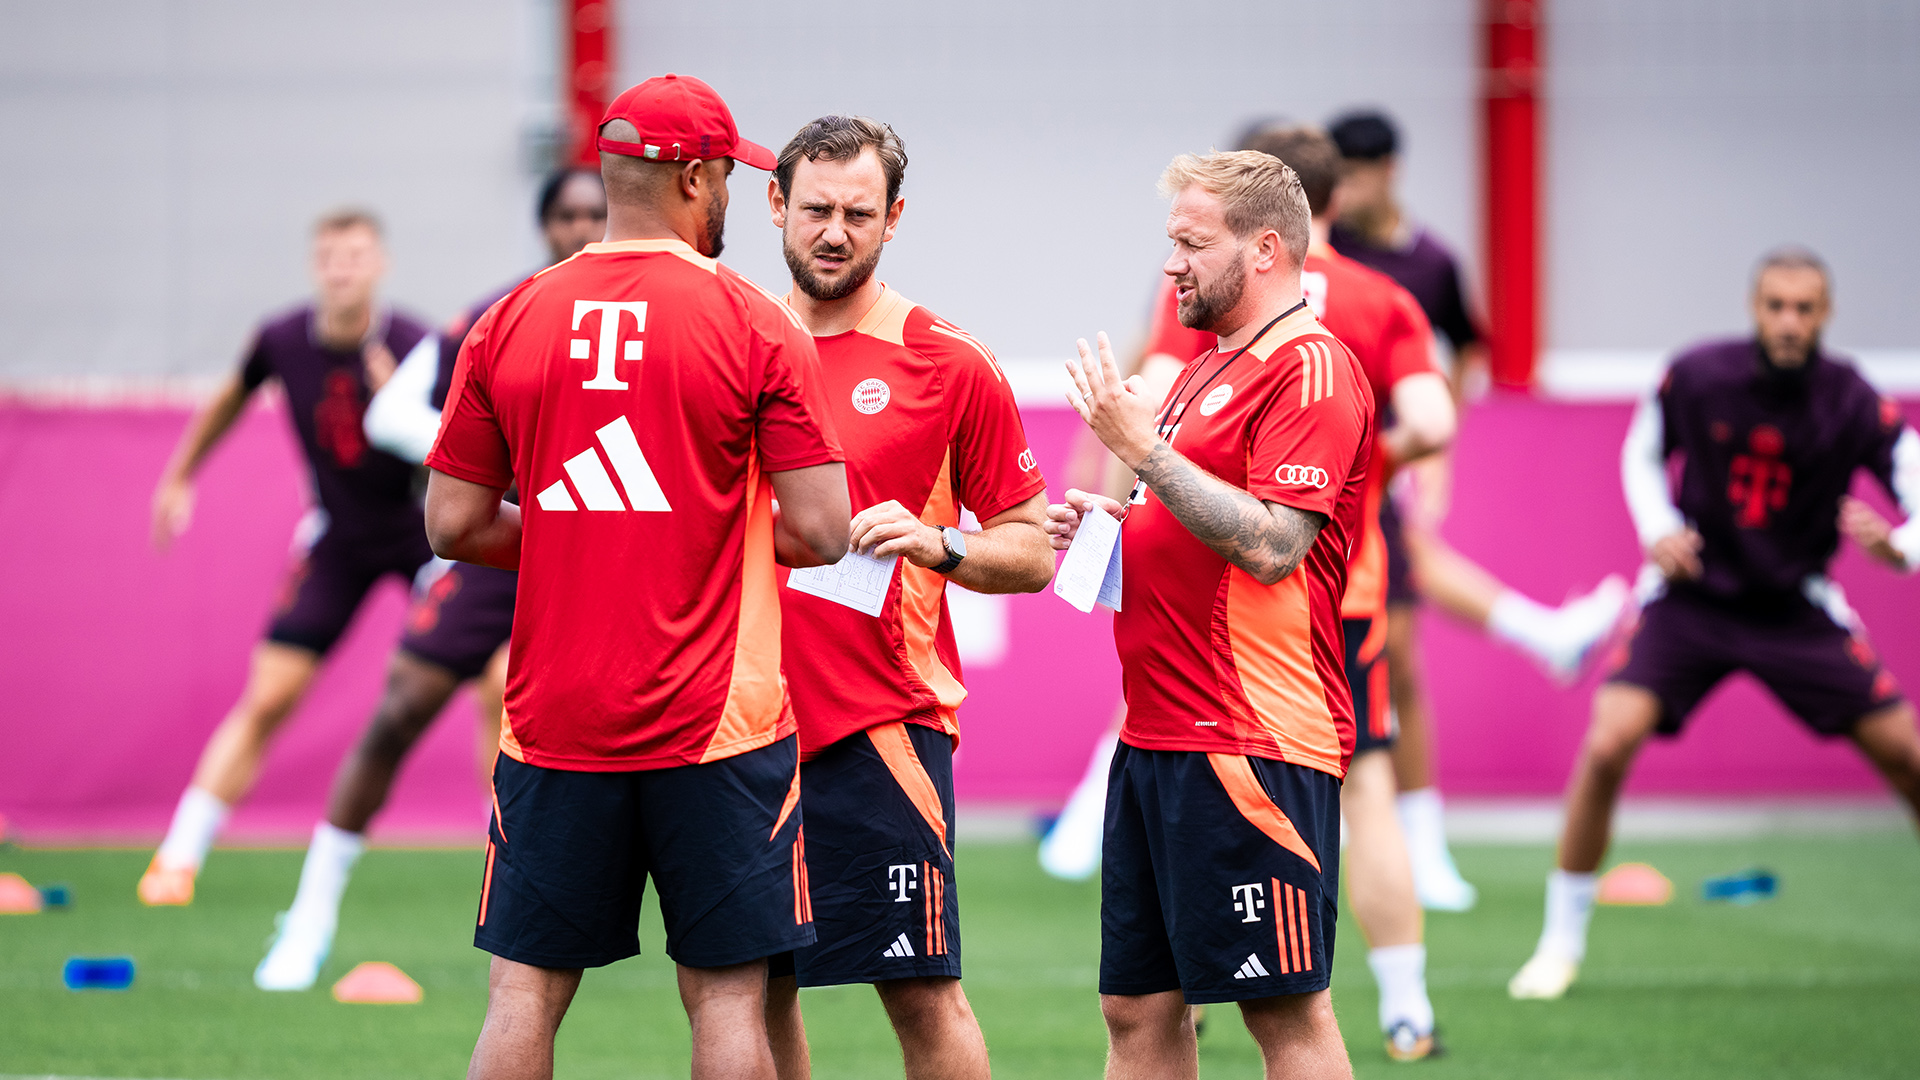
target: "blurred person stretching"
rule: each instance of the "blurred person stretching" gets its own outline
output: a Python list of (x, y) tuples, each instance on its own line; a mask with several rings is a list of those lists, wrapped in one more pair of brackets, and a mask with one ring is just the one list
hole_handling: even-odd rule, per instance
[[(480, 707), (478, 762), (483, 779), (490, 778), (499, 740), (508, 640), (513, 618), (517, 573), (479, 565), (441, 562), (441, 574), (416, 596), (389, 664), (386, 689), (365, 731), (337, 772), (325, 818), (315, 827), (293, 904), (285, 914), (269, 952), (254, 971), (255, 985), (264, 990), (305, 990), (312, 986), (331, 948), (342, 898), (353, 867), (364, 850), (367, 825), (383, 806), (400, 765), (461, 684), (472, 680)], [(511, 289), (499, 289), (458, 317), (441, 333), (427, 336), (408, 354), (368, 407), (364, 426), (370, 444), (411, 462), (423, 462), (434, 441), (460, 346), (474, 323)], [(563, 261), (606, 234), (605, 188), (597, 171), (564, 168), (546, 179), (536, 201), (536, 219), (548, 248), (550, 265)]]
[[(1534, 954), (1508, 985), (1513, 998), (1558, 999), (1574, 981), (1584, 955), (1599, 866), (1607, 850), (1615, 798), (1647, 736), (1676, 737), (1697, 705), (1730, 673), (1748, 671), (1817, 736), (1848, 738), (1920, 816), (1920, 745), (1914, 709), (1882, 666), (1828, 568), (1844, 534), (1880, 562), (1907, 573), (1920, 567), (1920, 441), (1895, 402), (1877, 394), (1846, 359), (1825, 351), (1820, 338), (1831, 309), (1831, 280), (1824, 262), (1806, 249), (1783, 248), (1762, 258), (1752, 290), (1753, 337), (1701, 343), (1674, 359), (1657, 392), (1638, 408), (1622, 450), (1622, 478), (1635, 527), (1651, 565), (1642, 573), (1647, 599), (1622, 661), (1595, 695), (1590, 726), (1569, 780), (1557, 868), (1548, 877), (1545, 925)], [(1848, 491), (1858, 469), (1868, 471), (1899, 503), (1907, 522), (1897, 529)], [(1670, 486), (1669, 462), (1679, 456), (1677, 493)]]
[[(862, 117), (825, 116), (804, 126), (781, 151), (768, 195), (794, 285), (786, 299), (815, 337), (826, 394), (844, 448), (853, 507), (850, 546), (875, 558), (901, 557), (879, 617), (790, 588), (782, 592), (785, 669), (799, 729), (806, 860), (818, 942), (770, 966), (768, 1027), (783, 1080), (802, 1080), (810, 1071), (797, 987), (873, 983), (899, 1039), (907, 1077), (985, 1080), (989, 1073), (986, 1045), (961, 985), (961, 942), (954, 865), (953, 751), (959, 737), (957, 710), (966, 694), (945, 597), (947, 583), (985, 593), (1037, 592), (1051, 581), (1055, 560), (1045, 530), (1045, 489), (1008, 384), (991, 352), (968, 334), (885, 285), (874, 273), (905, 209), (900, 190), (907, 162), (904, 144), (888, 125)], [(979, 531), (959, 531), (963, 507), (980, 521)]]
[(1374, 434), (1372, 396), (1354, 358), (1320, 324), (1302, 297), (1300, 276), (1311, 238), (1309, 206), (1293, 171), (1266, 153), (1241, 151), (1175, 158), (1162, 177), (1174, 246), (1164, 271), (1177, 281), (1181, 322), (1219, 335), (1218, 346), (1188, 366), (1160, 407), (1142, 396), (1139, 377), (1123, 382), (1104, 333), (1095, 352), (1081, 340), (1070, 402), (1110, 450), (1141, 479), (1127, 504), (1076, 489), (1047, 511), (1055, 548), (1067, 549), (1094, 508), (1123, 518), (1123, 602), (1113, 621), (1128, 711), (1109, 776), (1102, 876), (1101, 995), (1110, 1041), (1107, 1075), (1112, 1079), (1197, 1077), (1198, 1061), (1190, 1004), (1237, 1001), (1271, 1077), (1346, 1077), (1352, 1073), (1328, 995), (1338, 892), (1339, 789), (1354, 743), (1353, 701), (1342, 670), (1340, 599), (1346, 588), (1346, 554), (1357, 540)]
[[(637, 954), (637, 920), (647, 878), (653, 878), (691, 1032), (693, 1077), (774, 1077), (765, 1024), (766, 958), (813, 942), (803, 858), (796, 730), (783, 678), (775, 558), (803, 566), (834, 562), (846, 552), (850, 517), (845, 478), (810, 334), (782, 304), (719, 262), (733, 161), (771, 170), (773, 154), (740, 138), (730, 110), (704, 81), (668, 74), (626, 90), (609, 105), (597, 137), (608, 200), (608, 239), (517, 287), (474, 326), (460, 355), (439, 439), (429, 456), (428, 533), (441, 556), (520, 571), (491, 825), (474, 944), (493, 954), (487, 1015), (468, 1071), (472, 1078), (550, 1077), (555, 1035), (586, 969)], [(513, 485), (526, 494), (523, 507), (501, 501)]]
[[(1628, 598), (1625, 581), (1611, 576), (1592, 591), (1553, 608), (1534, 601), (1451, 548), (1438, 534), (1450, 494), (1451, 470), (1448, 455), (1434, 455), (1408, 469), (1404, 510), (1390, 496), (1380, 503), (1388, 556), (1388, 658), (1390, 691), (1400, 734), (1392, 754), (1400, 793), (1399, 808), (1413, 861), (1417, 889), (1425, 906), (1443, 911), (1471, 909), (1477, 892), (1460, 877), (1445, 841), (1442, 804), (1434, 773), (1434, 735), (1418, 659), (1417, 601), (1423, 596), (1456, 617), (1519, 649), (1559, 683), (1573, 680), (1597, 645), (1617, 626)], [(1373, 110), (1339, 116), (1329, 129), (1344, 158), (1337, 221), (1330, 232), (1330, 244), (1341, 253), (1396, 280), (1417, 298), (1430, 323), (1451, 345), (1455, 401), (1459, 404), (1486, 384), (1487, 351), (1469, 308), (1456, 259), (1432, 232), (1409, 221), (1397, 199), (1399, 135), (1390, 118)]]
[(430, 562), (412, 464), (368, 444), (361, 423), (370, 396), (390, 378), (400, 357), (430, 335), (424, 324), (380, 305), (375, 292), (387, 266), (379, 221), (366, 211), (344, 210), (320, 218), (313, 231), (314, 300), (261, 325), (240, 369), (192, 419), (164, 472), (153, 498), (153, 541), (163, 552), (189, 526), (194, 502), (194, 476), (257, 389), (270, 378), (278, 379), (309, 468), (317, 504), (296, 533), (297, 556), (263, 641), (254, 650), (245, 690), (207, 743), (161, 845), (138, 884), (138, 897), (148, 905), (185, 905), (193, 899), (195, 878), (232, 807), (252, 788), (270, 741), (304, 696), (319, 666), (374, 586), (388, 574), (412, 583)]

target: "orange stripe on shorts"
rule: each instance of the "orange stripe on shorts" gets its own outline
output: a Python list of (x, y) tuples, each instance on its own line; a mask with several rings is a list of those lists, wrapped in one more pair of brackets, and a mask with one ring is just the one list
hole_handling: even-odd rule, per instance
[(485, 869), (483, 880), (483, 891), (480, 903), (480, 909), (478, 921), (478, 926), (485, 926), (489, 906), (491, 881), (495, 865), (496, 851), (493, 841), (489, 838), (486, 850)]

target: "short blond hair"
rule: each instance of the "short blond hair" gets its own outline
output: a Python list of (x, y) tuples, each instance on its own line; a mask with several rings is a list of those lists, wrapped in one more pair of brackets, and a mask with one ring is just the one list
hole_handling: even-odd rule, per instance
[(1269, 228), (1278, 233), (1296, 269), (1303, 265), (1310, 242), (1311, 212), (1299, 178), (1293, 169), (1273, 155), (1253, 150), (1179, 155), (1169, 164), (1158, 182), (1161, 193), (1171, 199), (1190, 186), (1198, 186), (1221, 202), (1227, 226), (1243, 241)]

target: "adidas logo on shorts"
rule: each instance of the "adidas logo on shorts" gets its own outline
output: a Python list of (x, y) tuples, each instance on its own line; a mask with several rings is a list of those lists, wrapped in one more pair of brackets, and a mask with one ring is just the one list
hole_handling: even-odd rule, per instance
[(1246, 979), (1269, 976), (1270, 972), (1262, 965), (1256, 954), (1250, 954), (1247, 959), (1240, 967), (1233, 978), (1238, 979)]
[(541, 509), (547, 511), (573, 511), (580, 509), (568, 487), (568, 479), (588, 511), (625, 511), (630, 508), (635, 511), (668, 512), (671, 508), (637, 441), (628, 419), (623, 415), (595, 432), (600, 446), (625, 492), (625, 502), (596, 450), (591, 446), (563, 463), (567, 479), (558, 480), (539, 492), (536, 499)]
[(906, 958), (916, 956), (907, 936), (903, 931), (898, 937), (882, 954), (883, 958)]

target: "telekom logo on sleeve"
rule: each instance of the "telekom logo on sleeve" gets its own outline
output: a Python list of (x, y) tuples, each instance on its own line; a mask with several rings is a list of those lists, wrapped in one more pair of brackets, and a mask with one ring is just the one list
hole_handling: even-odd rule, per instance
[(632, 314), (636, 332), (645, 332), (647, 303), (575, 300), (572, 318), (572, 330), (579, 331), (584, 316), (596, 310), (600, 314), (597, 350), (593, 340), (583, 337), (570, 338), (569, 355), (571, 359), (595, 359), (595, 375), (581, 384), (585, 389), (626, 390), (630, 385), (617, 376), (616, 360), (636, 362), (642, 359), (643, 341), (629, 338), (617, 352), (623, 313)]

